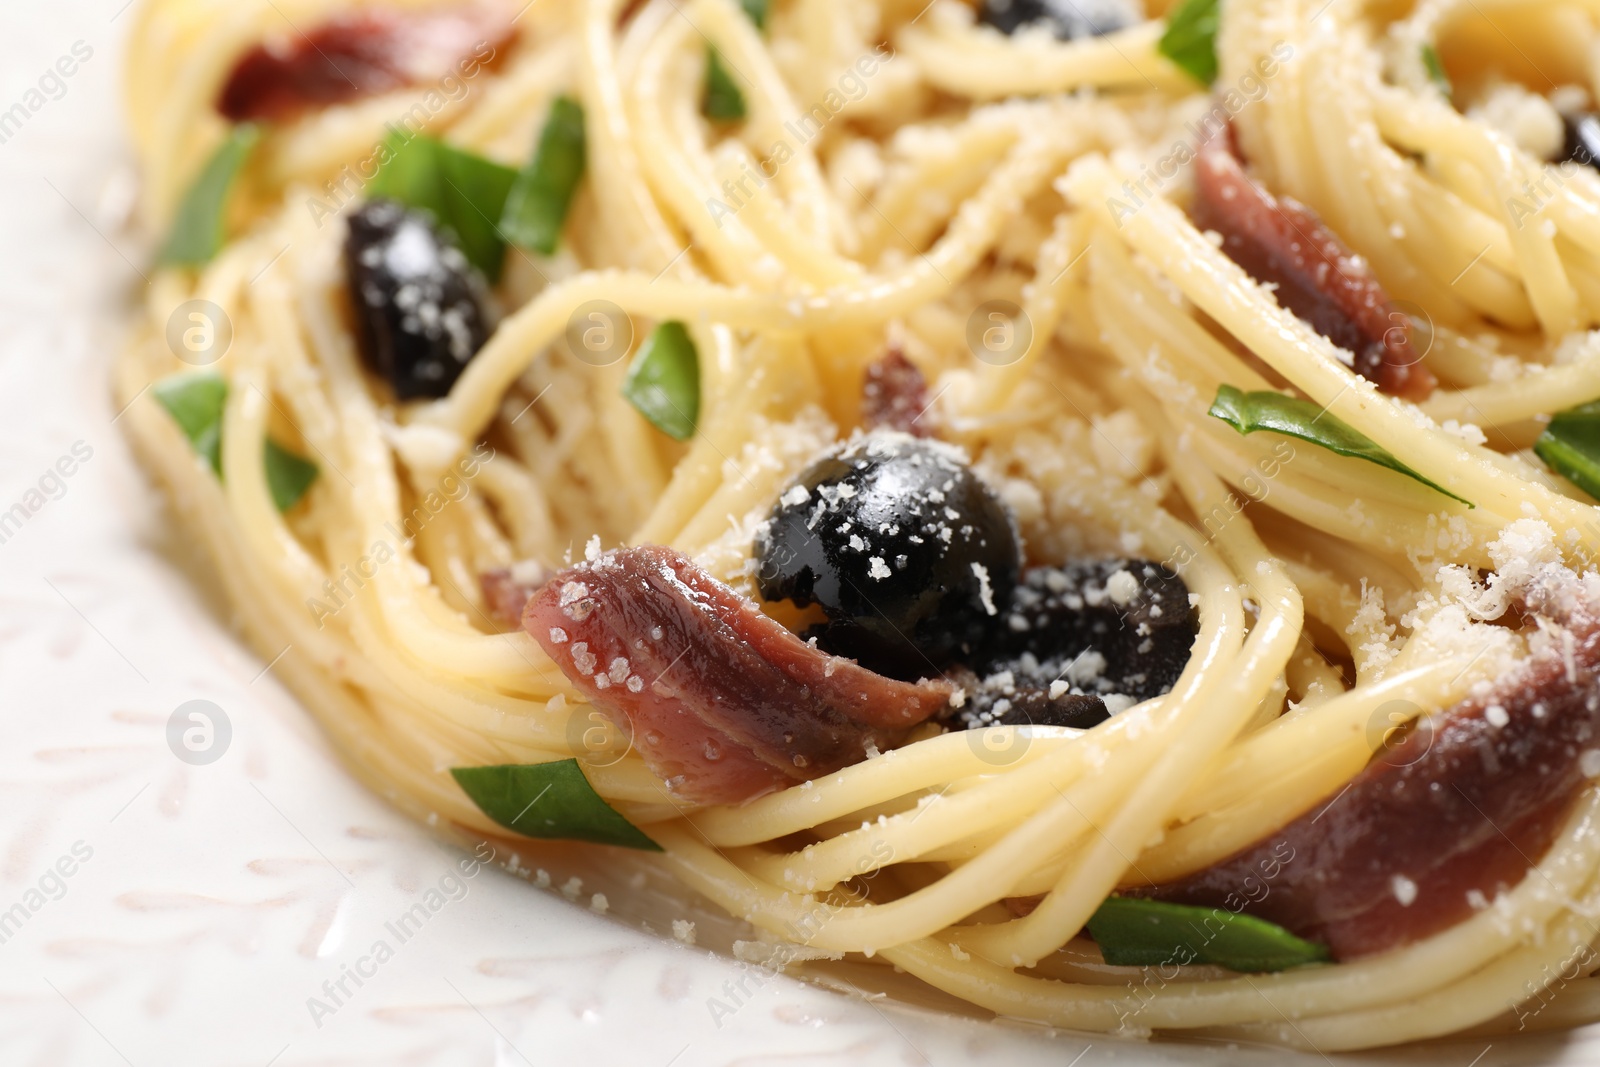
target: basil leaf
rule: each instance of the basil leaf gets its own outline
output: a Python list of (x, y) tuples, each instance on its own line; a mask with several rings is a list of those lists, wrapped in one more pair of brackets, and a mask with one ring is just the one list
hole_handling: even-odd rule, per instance
[(319, 469), (314, 463), (281, 447), (269, 437), (264, 444), (264, 463), (266, 479), (275, 505), (281, 514), (286, 512), (301, 500), (319, 475)]
[(1225, 384), (1220, 386), (1208, 414), (1229, 423), (1242, 434), (1265, 430), (1296, 438), (1319, 446), (1341, 455), (1364, 460), (1403, 474), (1471, 508), (1475, 505), (1415, 471), (1360, 432), (1309, 401), (1270, 391), (1244, 393), (1235, 387)]
[(1202, 84), (1209, 86), (1215, 81), (1218, 71), (1215, 42), (1219, 26), (1219, 0), (1183, 0), (1169, 16), (1167, 28), (1158, 42), (1158, 51)]
[(1535, 444), (1534, 451), (1550, 468), (1596, 499), (1600, 499), (1600, 401), (1595, 401), (1557, 414)]
[(1453, 86), (1443, 67), (1435, 46), (1430, 43), (1423, 43), (1420, 48), (1420, 58), (1430, 80), (1448, 100), (1453, 98)]
[[(747, 109), (743, 94), (715, 47), (710, 47), (708, 51), (706, 86), (703, 109), (707, 117), (720, 121), (737, 121), (746, 117)], [(741, 7), (748, 18), (761, 30), (765, 29), (770, 4), (768, 0), (741, 0)]]
[(1165, 964), (1211, 964), (1243, 973), (1269, 972), (1331, 960), (1327, 946), (1298, 938), (1281, 927), (1254, 917), (1214, 908), (1196, 907), (1143, 899), (1112, 896), (1103, 902), (1086, 924), (1108, 964), (1122, 966), (1157, 966)]
[(664, 433), (680, 441), (688, 440), (695, 433), (700, 405), (699, 371), (697, 350), (683, 323), (671, 320), (658, 326), (638, 352), (629, 368), (623, 387), (623, 394), (643, 416)]
[(210, 261), (225, 245), (228, 201), (238, 174), (248, 160), (261, 136), (261, 127), (246, 122), (233, 127), (228, 137), (216, 150), (204, 166), (179, 205), (172, 229), (158, 259), (161, 265), (199, 267)]
[(384, 144), (383, 162), (366, 189), (370, 197), (385, 197), (431, 213), (440, 226), (451, 231), (465, 256), (492, 283), (498, 281), (503, 266), (506, 240), (498, 227), (518, 172), (487, 159), (426, 136), (394, 130)]
[(220, 429), (228, 388), (226, 381), (219, 375), (207, 373), (176, 375), (155, 383), (151, 391), (177, 423), (199, 455), (206, 459), (216, 474), (221, 477), (220, 442)]
[(504, 235), (511, 243), (549, 255), (555, 251), (572, 199), (584, 173), (586, 159), (585, 120), (581, 105), (569, 97), (556, 97), (544, 127), (533, 159), (518, 175), (505, 203), (501, 226)]
[(528, 837), (585, 841), (660, 852), (662, 848), (629, 822), (596, 793), (573, 758), (562, 761), (531, 765), (502, 765), (451, 769), (451, 774), (479, 809), (500, 825)]
[(738, 121), (746, 117), (747, 111), (743, 93), (723, 63), (719, 51), (712, 46), (708, 55), (706, 86), (703, 108), (707, 117), (720, 121)]
[(765, 29), (770, 6), (770, 0), (740, 0), (741, 6), (748, 18), (761, 30)]
[[(174, 376), (156, 383), (152, 388), (155, 397), (175, 420), (197, 453), (206, 460), (218, 478), (222, 477), (221, 452), (221, 427), (229, 384), (218, 374), (201, 372)], [(264, 444), (264, 472), (274, 502), (280, 512), (286, 512), (302, 498), (320, 472), (314, 463), (283, 448), (269, 438)]]

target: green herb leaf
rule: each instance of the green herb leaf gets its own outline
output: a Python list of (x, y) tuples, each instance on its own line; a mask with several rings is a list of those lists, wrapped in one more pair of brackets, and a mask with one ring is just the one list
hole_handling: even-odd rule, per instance
[(1255, 917), (1212, 908), (1186, 906), (1157, 901), (1113, 896), (1102, 903), (1087, 924), (1107, 963), (1120, 966), (1158, 966), (1164, 964), (1211, 964), (1244, 973), (1269, 972), (1331, 960), (1327, 946), (1298, 938), (1281, 927)]
[(216, 150), (204, 166), (179, 205), (172, 229), (158, 258), (161, 265), (199, 267), (210, 261), (225, 245), (228, 201), (238, 175), (252, 153), (262, 134), (260, 126), (247, 123), (234, 126), (228, 137)]
[(269, 490), (280, 513), (286, 512), (301, 500), (319, 475), (319, 468), (312, 462), (281, 447), (269, 437), (264, 444), (264, 464)]
[(1423, 43), (1420, 48), (1420, 57), (1429, 78), (1447, 99), (1453, 99), (1453, 85), (1444, 69), (1436, 49), (1431, 43)]
[(451, 774), (476, 805), (496, 823), (528, 837), (585, 841), (660, 852), (662, 848), (630, 823), (595, 792), (574, 758), (561, 761), (530, 765), (503, 765), (452, 769)]
[(573, 197), (583, 175), (586, 159), (585, 120), (581, 105), (570, 97), (560, 96), (554, 101), (532, 161), (518, 175), (505, 204), (501, 227), (503, 234), (511, 243), (549, 255), (555, 251)]
[[(704, 114), (717, 121), (736, 121), (744, 119), (747, 113), (746, 103), (742, 91), (715, 47), (709, 47), (708, 54), (706, 88), (703, 105)], [(741, 0), (742, 10), (758, 29), (765, 30), (771, 0)]]
[(1229, 423), (1242, 434), (1265, 430), (1296, 438), (1320, 446), (1340, 455), (1364, 460), (1403, 474), (1471, 508), (1475, 505), (1413, 470), (1363, 434), (1311, 402), (1270, 391), (1244, 393), (1235, 387), (1225, 384), (1220, 386), (1208, 414)]
[(635, 356), (623, 385), (623, 394), (643, 416), (663, 432), (680, 441), (688, 440), (695, 433), (700, 405), (699, 367), (697, 350), (683, 323), (670, 320), (658, 326)]
[(1168, 17), (1168, 25), (1158, 44), (1158, 51), (1202, 84), (1209, 86), (1215, 81), (1218, 71), (1215, 42), (1219, 26), (1219, 0), (1183, 0)]
[[(155, 397), (176, 421), (198, 454), (205, 458), (218, 478), (222, 477), (221, 450), (221, 427), (229, 384), (218, 374), (202, 372), (173, 376), (156, 383), (152, 388)], [(264, 444), (264, 472), (274, 502), (280, 512), (286, 512), (302, 498), (319, 474), (316, 464), (281, 447), (269, 438)]]
[(510, 192), (517, 179), (517, 171), (430, 137), (393, 130), (385, 143), (384, 162), (366, 189), (370, 197), (386, 197), (431, 213), (439, 224), (453, 233), (464, 255), (493, 283), (499, 280), (505, 256), (505, 239), (499, 228)]
[(174, 375), (158, 382), (152, 387), (153, 394), (178, 424), (198, 454), (205, 458), (217, 475), (221, 477), (220, 432), (223, 411), (229, 387), (221, 376), (209, 373)]
[(740, 0), (742, 9), (750, 20), (761, 30), (765, 29), (770, 6), (770, 0)]
[(708, 56), (704, 112), (711, 119), (728, 122), (741, 120), (746, 117), (747, 111), (743, 93), (724, 64), (717, 49), (711, 47)]
[(1534, 451), (1550, 468), (1596, 499), (1600, 501), (1600, 401), (1582, 405), (1557, 414), (1535, 444)]

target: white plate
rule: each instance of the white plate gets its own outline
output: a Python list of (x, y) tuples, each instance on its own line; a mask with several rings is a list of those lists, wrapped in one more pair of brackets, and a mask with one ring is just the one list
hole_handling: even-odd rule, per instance
[[(1051, 1034), (864, 1001), (753, 970), (587, 910), (593, 879), (575, 905), (492, 868), (476, 874), (403, 944), (388, 928), (463, 858), (356, 785), (334, 761), (312, 723), (261, 662), (230, 635), (221, 605), (207, 595), (114, 424), (106, 372), (148, 253), (121, 223), (131, 183), (117, 93), (124, 0), (78, 0), (50, 5), (8, 0), (0, 46), (0, 113), (20, 101), (29, 115), (0, 148), (0, 514), (19, 502), (42, 504), (0, 546), (0, 953), (0, 1063), (155, 1067), (368, 1064), (555, 1064), (740, 1065), (1197, 1064), (1324, 1062), (1275, 1052)], [(1508, 1042), (1467, 1041), (1368, 1060), (1391, 1063), (1596, 1062), (1600, 1040), (1550, 1037)], [(188, 766), (167, 747), (166, 723), (178, 705), (199, 698), (221, 706), (232, 725), (232, 742), (213, 765)], [(78, 441), (93, 451), (54, 499), (26, 495)], [(383, 939), (394, 954), (335, 1002), (324, 992)], [(605, 885), (616, 912), (690, 914), (650, 892), (641, 902)], [(80, 40), (94, 53), (70, 79), (31, 88)], [(91, 855), (57, 883), (47, 872), (76, 848)], [(559, 885), (582, 860), (545, 855)]]

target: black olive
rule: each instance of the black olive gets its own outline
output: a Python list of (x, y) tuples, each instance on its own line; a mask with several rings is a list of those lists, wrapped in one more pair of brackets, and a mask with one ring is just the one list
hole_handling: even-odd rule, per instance
[(1010, 515), (996, 496), (950, 446), (880, 430), (854, 441), (815, 464), (786, 492), (756, 539), (757, 583), (764, 598), (820, 606), (829, 621), (808, 634), (822, 648), (889, 676), (907, 679), (930, 676), (977, 648), (1011, 598), (1020, 568), (1020, 546)]
[(1573, 162), (1599, 168), (1600, 150), (1600, 117), (1590, 111), (1563, 115), (1565, 140), (1562, 158), (1556, 162)]
[(369, 366), (391, 383), (398, 399), (444, 397), (488, 338), (485, 283), (454, 242), (434, 225), (432, 217), (388, 199), (368, 201), (350, 217), (344, 252), (351, 298), (358, 321), (362, 353)]
[(1009, 35), (1023, 28), (1042, 23), (1061, 41), (1104, 35), (1124, 29), (1141, 21), (1141, 13), (1131, 0), (984, 0), (980, 12), (979, 21)]
[(1056, 679), (1045, 674), (1036, 663), (1019, 660), (1008, 664), (994, 663), (989, 672), (981, 676), (968, 668), (958, 668), (946, 674), (946, 679), (962, 687), (966, 697), (957, 719), (960, 728), (970, 729), (998, 725), (1044, 725), (1088, 729), (1108, 719), (1110, 715), (1102, 696), (1071, 691), (1055, 685)]
[(1183, 580), (1153, 562), (1123, 560), (1081, 563), (1062, 568), (1036, 568), (1025, 573), (1009, 604), (971, 660), (970, 674), (955, 679), (969, 690), (961, 718), (965, 726), (1037, 724), (1086, 728), (1106, 719), (1113, 711), (1169, 692), (1187, 664), (1196, 630), (1196, 618)]

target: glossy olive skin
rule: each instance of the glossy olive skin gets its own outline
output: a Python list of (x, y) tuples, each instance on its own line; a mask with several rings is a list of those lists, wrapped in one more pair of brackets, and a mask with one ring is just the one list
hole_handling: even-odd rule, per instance
[(484, 281), (449, 237), (440, 232), (429, 215), (380, 198), (366, 203), (349, 218), (344, 254), (353, 311), (358, 322), (361, 352), (368, 366), (391, 383), (397, 399), (440, 398), (448, 392), (489, 336)]
[(1115, 695), (1119, 706), (1164, 695), (1177, 681), (1189, 661), (1198, 621), (1182, 578), (1153, 562), (1138, 560), (1080, 561), (1061, 567), (1036, 567), (1024, 574), (996, 625), (989, 628), (961, 681), (970, 693), (959, 718), (968, 727), (1029, 724), (1090, 728), (1111, 716), (1105, 701)]
[(1021, 554), (1015, 524), (1001, 502), (952, 447), (896, 432), (877, 431), (860, 438), (814, 464), (786, 493), (756, 538), (757, 583), (763, 598), (820, 606), (829, 621), (808, 634), (823, 648), (893, 678), (933, 677), (975, 649), (1011, 597), (1019, 573)]
[(1555, 162), (1572, 162), (1599, 168), (1600, 150), (1600, 116), (1592, 112), (1580, 112), (1562, 115), (1565, 139), (1562, 157)]
[(1059, 40), (1074, 40), (1107, 34), (1127, 28), (1140, 20), (1140, 12), (1127, 0), (984, 0), (979, 13), (979, 22), (1009, 35), (1025, 27), (1042, 24)]

